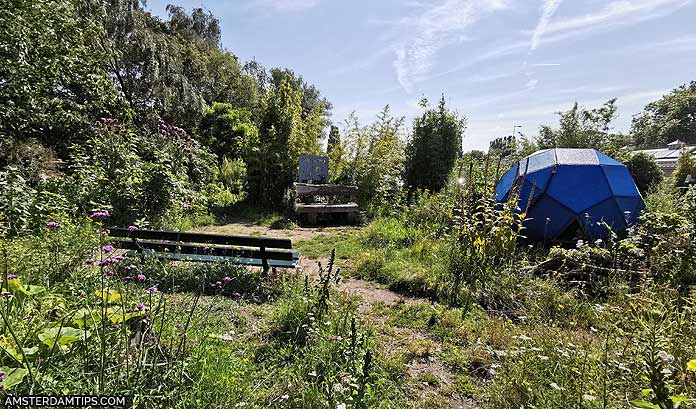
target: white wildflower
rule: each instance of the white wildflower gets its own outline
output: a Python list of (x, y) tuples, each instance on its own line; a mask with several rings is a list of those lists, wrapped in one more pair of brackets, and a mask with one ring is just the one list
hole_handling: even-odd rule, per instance
[(549, 386), (556, 390), (561, 391), (566, 389), (564, 388), (559, 386), (557, 383), (553, 382), (549, 384)]

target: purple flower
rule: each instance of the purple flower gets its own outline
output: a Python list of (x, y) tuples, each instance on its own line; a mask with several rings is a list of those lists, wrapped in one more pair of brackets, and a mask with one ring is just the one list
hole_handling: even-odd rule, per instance
[(142, 311), (144, 309), (144, 305), (142, 303), (138, 303), (137, 305), (136, 303), (136, 308), (140, 311)]
[(222, 279), (224, 282), (228, 282), (232, 280), (233, 279), (228, 276), (226, 276)]
[(110, 215), (108, 211), (95, 211), (97, 212), (93, 212), (90, 216), (90, 218), (95, 219), (101, 218), (105, 218), (110, 217)]
[(4, 371), (0, 371), (0, 382), (3, 382), (5, 378), (5, 373)]
[(102, 247), (102, 250), (107, 253), (113, 252), (116, 249), (111, 245), (106, 245)]
[(46, 227), (50, 229), (58, 229), (62, 227), (60, 223), (51, 221), (46, 224)]
[(89, 265), (93, 265), (95, 264), (95, 260), (91, 259), (89, 259), (85, 261), (85, 264)]
[(138, 273), (137, 278), (140, 281), (144, 281), (146, 279), (145, 275), (141, 274), (139, 274)]
[(18, 278), (18, 276), (14, 274), (7, 274), (7, 279), (10, 280)]
[(127, 276), (123, 277), (124, 282), (125, 281), (128, 281), (132, 279), (132, 277), (130, 276)]
[(113, 270), (109, 270), (105, 272), (105, 276), (110, 277), (114, 276), (114, 272)]
[(127, 308), (126, 311), (126, 313), (132, 313), (135, 311), (131, 308)]
[(233, 295), (235, 297), (241, 297), (241, 294), (237, 292), (234, 292)]
[(102, 267), (114, 264), (117, 262), (113, 259), (109, 258), (103, 260), (98, 263), (98, 266)]
[(115, 257), (114, 256), (114, 260), (117, 262), (123, 261), (126, 258), (122, 255), (119, 255)]
[(132, 226), (128, 226), (127, 230), (133, 232), (131, 231), (135, 231), (139, 229), (135, 226), (131, 225)]
[(157, 288), (154, 286), (151, 287), (146, 290), (147, 291), (152, 293), (157, 291)]

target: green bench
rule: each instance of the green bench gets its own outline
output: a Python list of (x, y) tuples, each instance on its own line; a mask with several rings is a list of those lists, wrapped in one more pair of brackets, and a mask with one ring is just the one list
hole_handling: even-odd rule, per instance
[(231, 262), (236, 264), (262, 267), (265, 273), (272, 267), (283, 268), (295, 268), (301, 253), (292, 250), (292, 244), (290, 239), (256, 237), (252, 236), (238, 236), (191, 232), (181, 232), (137, 229), (133, 230), (122, 228), (110, 227), (108, 236), (112, 238), (112, 244), (115, 248), (128, 250), (127, 255), (148, 255), (161, 259), (177, 261), (204, 262)]

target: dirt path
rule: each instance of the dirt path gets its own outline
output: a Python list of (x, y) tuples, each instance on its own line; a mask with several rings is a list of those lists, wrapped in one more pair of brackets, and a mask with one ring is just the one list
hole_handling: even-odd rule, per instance
[[(358, 310), (361, 314), (361, 318), (369, 322), (377, 330), (381, 351), (388, 356), (406, 356), (406, 371), (414, 387), (412, 407), (417, 408), (431, 407), (436, 408), (469, 409), (477, 408), (476, 401), (459, 396), (452, 388), (454, 382), (455, 374), (441, 362), (438, 356), (442, 348), (442, 344), (424, 332), (415, 329), (392, 326), (389, 322), (388, 308), (402, 303), (413, 304), (430, 304), (428, 300), (403, 296), (372, 282), (343, 276), (339, 283), (338, 290), (358, 299)], [(325, 266), (329, 263), (327, 258), (314, 259), (301, 257), (298, 270), (298, 274), (306, 274), (310, 276), (317, 276), (319, 271), (318, 262)]]
[(226, 225), (214, 226), (208, 226), (197, 228), (194, 231), (234, 235), (262, 236), (282, 238), (289, 238), (295, 241), (308, 240), (313, 238), (322, 234), (340, 231), (356, 230), (360, 227), (344, 226), (334, 226), (304, 227), (296, 226), (291, 229), (271, 229), (270, 227), (251, 223), (231, 223)]

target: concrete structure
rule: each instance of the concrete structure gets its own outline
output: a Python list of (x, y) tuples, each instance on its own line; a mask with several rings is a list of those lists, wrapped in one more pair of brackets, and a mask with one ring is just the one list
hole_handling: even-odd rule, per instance
[(657, 163), (666, 176), (670, 176), (676, 168), (678, 159), (683, 149), (695, 156), (696, 156), (696, 145), (687, 145), (683, 142), (677, 139), (676, 141), (669, 143), (666, 148), (641, 150), (634, 151), (637, 153), (645, 153), (654, 157)]

